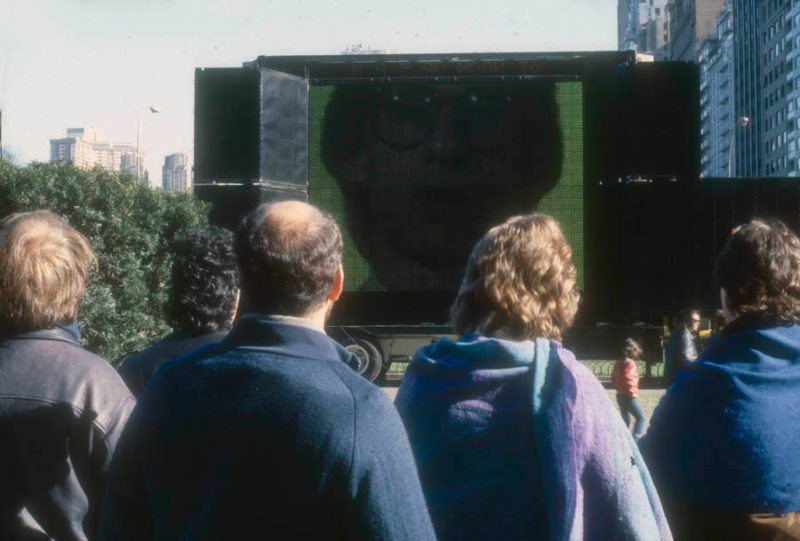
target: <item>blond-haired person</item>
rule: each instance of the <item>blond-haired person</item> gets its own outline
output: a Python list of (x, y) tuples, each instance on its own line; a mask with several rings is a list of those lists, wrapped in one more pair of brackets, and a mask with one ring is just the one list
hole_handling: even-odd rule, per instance
[(82, 540), (93, 539), (108, 468), (117, 439), (134, 405), (134, 399), (109, 363), (80, 347), (76, 320), (79, 301), (86, 289), (88, 270), (94, 256), (86, 239), (58, 216), (45, 210), (11, 215), (0, 226), (0, 400), (0, 539), (27, 539)]
[(633, 440), (597, 379), (560, 344), (562, 334), (573, 322), (579, 299), (570, 249), (557, 223), (549, 216), (536, 214), (514, 217), (491, 229), (475, 246), (467, 263), (465, 275), (451, 313), (458, 340), (444, 338), (419, 350), (408, 369), (395, 401), (407, 428), (429, 508), (440, 541), (528, 539), (671, 539), (657, 496)]

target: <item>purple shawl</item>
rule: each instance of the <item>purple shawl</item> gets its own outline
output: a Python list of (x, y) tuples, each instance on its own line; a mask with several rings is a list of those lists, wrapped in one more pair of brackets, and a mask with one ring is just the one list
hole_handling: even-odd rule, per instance
[[(459, 490), (445, 491), (448, 482), (465, 487), (476, 472), (487, 473), (485, 454), (471, 465), (465, 449), (480, 449), (471, 439), (479, 440), (481, 446), (506, 450), (524, 446), (532, 447), (528, 460), (536, 470), (543, 505), (537, 507), (544, 511), (549, 540), (612, 539), (672, 539), (649, 473), (630, 434), (597, 379), (556, 341), (541, 339), (519, 342), (484, 337), (472, 334), (455, 341), (445, 338), (420, 349), (410, 364), (395, 403), (406, 425), (430, 505), (435, 496), (429, 489), (433, 486), (450, 499), (447, 513), (438, 515), (432, 504), (432, 516), (440, 538), (447, 538), (449, 529), (457, 528), (458, 514), (463, 518), (485, 511), (486, 516), (501, 516), (482, 509), (502, 506), (519, 498), (519, 486), (505, 478), (509, 491), (499, 498), (496, 484), (484, 499), (472, 497), (467, 508), (458, 509)], [(508, 424), (509, 414), (523, 421), (524, 430), (492, 430), (492, 426)], [(434, 468), (427, 467), (426, 462), (437, 455), (446, 455), (458, 456), (457, 465), (449, 468), (446, 458)], [(490, 455), (500, 465), (508, 458), (504, 451)], [(529, 405), (516, 411), (511, 405), (515, 398)], [(530, 513), (537, 513), (535, 500)], [(502, 532), (501, 523), (492, 526)]]

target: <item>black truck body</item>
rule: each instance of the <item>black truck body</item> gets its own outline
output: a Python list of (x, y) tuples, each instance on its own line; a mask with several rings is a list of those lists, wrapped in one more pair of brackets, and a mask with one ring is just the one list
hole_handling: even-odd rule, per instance
[(297, 198), (325, 208), (338, 219), (345, 236), (346, 289), (331, 318), (329, 332), (362, 357), (364, 375), (375, 380), (395, 361), (407, 361), (416, 348), (451, 332), (448, 315), (469, 250), (487, 228), (513, 214), (537, 210), (557, 217), (572, 247), (583, 297), (577, 323), (565, 341), (582, 358), (615, 358), (618, 335), (642, 339), (652, 362), (660, 361), (663, 316), (687, 304), (712, 303), (710, 279), (699, 279), (692, 258), (705, 264), (719, 241), (721, 228), (715, 220), (713, 238), (697, 240), (687, 261), (669, 254), (686, 249), (680, 238), (695, 231), (679, 219), (689, 211), (694, 226), (708, 216), (696, 203), (716, 196), (711, 183), (699, 182), (699, 111), (697, 66), (692, 64), (639, 62), (633, 52), (569, 52), (408, 55), (369, 55), (261, 57), (238, 68), (200, 68), (196, 69), (194, 191), (212, 204), (211, 220), (232, 229), (241, 217), (262, 202)]

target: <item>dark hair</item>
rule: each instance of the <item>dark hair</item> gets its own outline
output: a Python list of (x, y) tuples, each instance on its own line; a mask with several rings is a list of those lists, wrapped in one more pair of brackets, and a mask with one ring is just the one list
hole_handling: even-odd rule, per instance
[(725, 312), (721, 309), (716, 310), (712, 319), (712, 327), (716, 330), (723, 328), (726, 324), (724, 313)]
[(625, 358), (636, 360), (642, 353), (642, 348), (634, 339), (630, 338), (626, 338), (623, 343), (622, 354)]
[(687, 308), (680, 311), (678, 315), (678, 320), (680, 325), (684, 325), (687, 324), (692, 323), (693, 318), (694, 314), (699, 316), (699, 312), (694, 309)]
[(178, 330), (192, 334), (199, 334), (213, 332), (227, 328), (230, 324), (235, 307), (238, 289), (238, 275), (233, 246), (233, 235), (230, 231), (216, 227), (208, 227), (187, 235), (174, 243), (173, 248), (174, 256), (170, 294), (166, 309), (166, 318), (169, 325)]
[(341, 264), (342, 248), (342, 238), (338, 225), (330, 214), (308, 205), (308, 215), (302, 219), (279, 216), (273, 209), (287, 203), (273, 203), (262, 205), (243, 219), (237, 231), (235, 246), (239, 266), (243, 298), (246, 302), (248, 309), (271, 314), (298, 316), (304, 315), (325, 301)]
[(800, 239), (778, 219), (756, 219), (734, 229), (717, 259), (714, 271), (714, 277), (719, 287), (725, 289), (727, 297), (726, 307), (737, 316), (758, 313), (789, 321), (800, 321)]

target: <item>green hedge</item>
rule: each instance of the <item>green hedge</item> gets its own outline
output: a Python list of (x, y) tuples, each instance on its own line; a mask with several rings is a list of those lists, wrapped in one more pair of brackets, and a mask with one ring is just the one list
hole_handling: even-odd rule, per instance
[(170, 194), (150, 188), (131, 175), (111, 173), (98, 167), (90, 170), (81, 170), (68, 163), (47, 164), (37, 163), (22, 167), (0, 160), (0, 218), (15, 212), (46, 209), (63, 216), (74, 227), (88, 238), (97, 258), (97, 264), (90, 276), (90, 282), (79, 313), (79, 323), (83, 346), (108, 360), (114, 361), (131, 352), (145, 347), (170, 331), (164, 320), (163, 307), (167, 297), (171, 262), (170, 245), (175, 238), (207, 224), (207, 214), (204, 205), (190, 194)]

